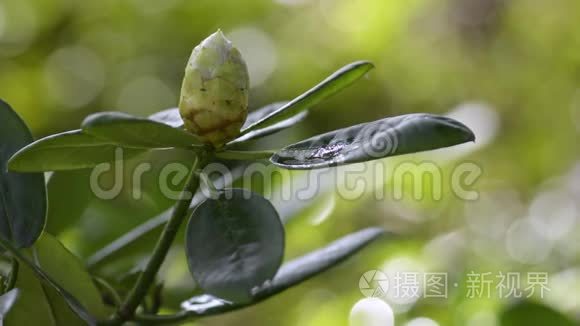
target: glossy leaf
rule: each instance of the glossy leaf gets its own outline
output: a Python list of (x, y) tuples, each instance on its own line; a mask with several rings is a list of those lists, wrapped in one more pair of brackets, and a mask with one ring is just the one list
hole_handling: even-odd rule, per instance
[(148, 119), (166, 124), (174, 128), (184, 128), (184, 123), (179, 111), (179, 108), (170, 108), (155, 113), (149, 116)]
[(372, 63), (365, 61), (358, 61), (343, 67), (309, 90), (291, 101), (282, 107), (243, 129), (242, 128), (241, 137), (253, 131), (270, 127), (282, 121), (289, 119), (321, 102), (354, 82), (366, 74), (373, 67)]
[[(143, 149), (127, 148), (122, 148), (110, 141), (101, 139), (85, 133), (80, 130), (74, 130), (49, 136), (36, 141), (18, 151), (9, 161), (9, 167), (11, 170), (24, 172), (43, 171), (56, 171), (89, 168), (94, 167), (101, 163), (112, 162), (119, 158), (126, 159), (145, 152)], [(119, 156), (114, 155), (119, 148)]]
[(333, 242), (327, 246), (285, 263), (280, 269), (274, 279), (262, 287), (255, 293), (252, 301), (244, 304), (233, 304), (224, 301), (211, 295), (196, 296), (182, 303), (182, 308), (187, 311), (182, 313), (184, 319), (191, 316), (211, 315), (233, 310), (255, 304), (283, 291), (327, 270), (345, 260), (359, 251), (375, 240), (383, 234), (383, 230), (378, 228), (369, 228), (351, 234)]
[[(290, 127), (298, 123), (306, 118), (308, 114), (308, 111), (301, 111), (286, 119), (278, 122), (268, 127), (251, 131), (232, 141), (227, 144), (229, 146), (251, 140), (260, 138), (277, 132)], [(287, 101), (283, 102), (278, 102), (270, 104), (254, 111), (250, 112), (242, 129), (246, 128), (279, 109), (288, 103)]]
[(257, 122), (261, 120), (272, 113), (276, 111), (285, 105), (289, 103), (288, 101), (279, 101), (281, 102), (276, 102), (269, 104), (257, 109), (250, 112), (247, 117), (242, 128), (244, 129)]
[(446, 117), (427, 114), (409, 114), (361, 124), (319, 135), (286, 147), (272, 156), (271, 162), (281, 167), (289, 169), (312, 169), (368, 161), (386, 157), (417, 152), (452, 146), (474, 140), (474, 135), (471, 130), (458, 121)]
[(547, 306), (530, 301), (522, 301), (514, 304), (505, 309), (501, 315), (500, 320), (500, 326), (518, 326), (522, 325), (533, 326), (537, 325), (538, 326), (548, 325), (553, 326), (572, 326), (577, 324), (561, 313)]
[(221, 193), (217, 199), (207, 199), (194, 210), (186, 231), (186, 252), (190, 271), (200, 287), (208, 293), (232, 302), (247, 302), (252, 300), (252, 291), (274, 277), (282, 261), (284, 250), (284, 230), (279, 217), (271, 203), (261, 196), (243, 189), (232, 189)]
[(32, 136), (26, 125), (7, 103), (0, 100), (0, 120), (2, 124), (0, 131), (0, 236), (19, 248), (31, 246), (40, 235), (45, 224), (47, 204), (43, 173), (33, 173), (25, 174), (8, 171), (7, 164), (10, 157), (21, 148), (32, 142)]
[(141, 148), (162, 148), (179, 147), (184, 148), (201, 145), (200, 141), (193, 134), (189, 133), (184, 130), (172, 127), (164, 123), (148, 119), (141, 118), (120, 112), (101, 112), (89, 116), (82, 122), (82, 130), (90, 134), (113, 142), (120, 145)]
[(60, 171), (52, 172), (48, 178), (47, 185), (48, 202), (50, 203), (47, 214), (47, 222), (45, 226), (45, 232), (58, 237), (68, 230), (72, 229), (77, 230), (82, 223), (80, 221), (84, 213), (89, 208), (91, 199), (95, 198), (95, 193), (91, 190), (90, 177), (92, 170), (88, 169), (79, 169), (81, 170)]

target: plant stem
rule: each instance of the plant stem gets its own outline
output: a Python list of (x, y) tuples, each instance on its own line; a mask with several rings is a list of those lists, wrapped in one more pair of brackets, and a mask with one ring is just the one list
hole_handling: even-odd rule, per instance
[(207, 153), (200, 153), (200, 157), (198, 157), (191, 170), (185, 187), (181, 193), (171, 216), (164, 229), (144, 270), (139, 276), (134, 286), (128, 295), (113, 319), (113, 323), (118, 325), (125, 321), (132, 319), (137, 308), (143, 300), (152, 284), (175, 238), (180, 226), (185, 218), (192, 200), (199, 186), (199, 177), (195, 171), (203, 167), (207, 160)]

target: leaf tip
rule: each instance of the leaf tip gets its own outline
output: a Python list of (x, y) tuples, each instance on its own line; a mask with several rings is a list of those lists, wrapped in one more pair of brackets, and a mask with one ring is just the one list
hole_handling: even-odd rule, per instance
[(18, 159), (18, 155), (20, 151), (17, 152), (11, 156), (7, 162), (7, 170), (10, 171), (17, 171), (18, 165), (17, 163)]
[(443, 126), (449, 130), (455, 132), (452, 134), (456, 135), (456, 140), (457, 138), (458, 143), (475, 142), (476, 138), (475, 133), (467, 126), (463, 123), (455, 119), (448, 117), (444, 116), (440, 116), (429, 114), (425, 114), (425, 117), (429, 118), (433, 118), (437, 121)]
[(353, 68), (357, 68), (361, 67), (365, 73), (375, 68), (375, 66), (371, 61), (365, 60), (360, 60), (352, 63), (349, 65)]
[(6, 163), (6, 170), (10, 172), (34, 172), (32, 171), (27, 171), (23, 166), (23, 162), (25, 165), (26, 158), (26, 154), (28, 151), (29, 146), (30, 148), (30, 144), (21, 148), (17, 151), (10, 157)]
[(360, 60), (353, 62), (352, 65), (361, 66), (366, 66), (370, 68), (368, 69), (371, 69), (375, 67), (374, 65), (371, 61), (367, 60)]
[(476, 137), (475, 134), (469, 127), (462, 123), (458, 121), (456, 121), (456, 123), (465, 135), (465, 142), (474, 142), (476, 141)]

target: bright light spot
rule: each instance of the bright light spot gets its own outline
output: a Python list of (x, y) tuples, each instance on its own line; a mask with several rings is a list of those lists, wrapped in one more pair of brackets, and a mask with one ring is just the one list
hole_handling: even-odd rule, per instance
[(423, 249), (423, 254), (424, 260), (430, 262), (434, 265), (450, 269), (450, 266), (459, 266), (456, 263), (459, 258), (460, 260), (465, 249), (466, 242), (465, 239), (465, 232), (461, 231), (456, 231), (441, 235), (433, 239), (426, 244)]
[(267, 80), (276, 68), (278, 58), (275, 44), (270, 36), (261, 30), (253, 27), (243, 27), (226, 34), (232, 42), (241, 52), (248, 66), (251, 87), (258, 86)]
[(103, 89), (105, 78), (104, 66), (100, 58), (90, 49), (78, 46), (73, 46), (58, 49), (50, 55), (45, 64), (44, 71), (44, 83), (49, 96), (59, 104), (63, 109), (72, 108), (78, 108), (87, 104), (98, 96)]
[(32, 42), (36, 34), (37, 24), (37, 18), (34, 9), (26, 1), (19, 1), (17, 2), (10, 2), (0, 3), (0, 35), (2, 46), (2, 50), (0, 53), (0, 57), (8, 57), (20, 54), (26, 50)]
[(568, 234), (573, 228), (576, 221), (576, 205), (573, 199), (567, 192), (560, 190), (554, 190), (541, 193), (535, 198), (530, 206), (530, 220), (537, 233), (550, 240), (557, 240)]
[(377, 298), (366, 298), (358, 301), (353, 307), (350, 312), (349, 323), (350, 326), (394, 326), (394, 315), (393, 311), (389, 305), (383, 301)]
[(335, 194), (331, 191), (326, 194), (322, 194), (322, 198), (319, 198), (314, 204), (309, 213), (310, 219), (310, 223), (313, 225), (319, 225), (325, 221), (333, 212), (336, 204)]
[(564, 178), (565, 181), (566, 179), (566, 187), (576, 198), (580, 198), (580, 162), (577, 162), (574, 167), (570, 170)]
[(512, 223), (506, 234), (506, 249), (511, 258), (519, 262), (529, 264), (536, 264), (545, 260), (551, 252), (552, 244), (542, 237), (531, 224), (530, 220), (526, 218), (520, 218)]
[(502, 238), (514, 217), (523, 216), (525, 212), (524, 204), (521, 202), (519, 194), (514, 190), (510, 189), (502, 189), (492, 192), (485, 192), (480, 194), (479, 200), (475, 201), (465, 202), (464, 207), (466, 223), (470, 230), (479, 235), (486, 238), (498, 240)]
[(423, 317), (417, 317), (419, 318), (415, 318), (406, 323), (406, 326), (439, 326), (439, 324), (433, 320), (429, 318)]
[(402, 30), (406, 30), (420, 9), (426, 1), (418, 0), (397, 1), (379, 0), (359, 1), (347, 0), (319, 0), (320, 15), (322, 21), (340, 33), (332, 33), (324, 39), (331, 44), (358, 52), (374, 53), (374, 51), (384, 51), (385, 47), (391, 47), (394, 39), (400, 37)]
[(387, 276), (389, 283), (389, 287), (384, 299), (392, 305), (394, 310), (398, 312), (403, 312), (409, 310), (412, 306), (421, 296), (423, 292), (423, 279), (422, 275), (425, 271), (424, 266), (418, 261), (410, 257), (403, 256), (392, 259), (386, 262), (381, 269)]
[[(348, 32), (361, 32), (370, 29), (374, 22), (376, 22), (379, 16), (383, 16), (382, 10), (377, 10), (376, 5), (362, 5), (356, 1), (334, 0), (320, 0), (320, 6), (321, 12), (327, 23), (338, 30)], [(359, 18), (364, 17), (364, 19)]]
[(161, 80), (152, 76), (142, 76), (127, 83), (123, 88), (117, 100), (116, 109), (123, 111), (141, 115), (153, 113), (175, 105), (177, 99), (173, 91)]
[(580, 293), (580, 268), (573, 269), (568, 269), (554, 275), (550, 275), (550, 291), (546, 292), (546, 301), (553, 306), (566, 311), (572, 312), (580, 310), (580, 296), (576, 295), (569, 295)]
[(571, 262), (576, 260), (580, 255), (580, 241), (577, 239), (580, 238), (580, 223), (576, 223), (574, 227), (563, 237), (555, 241), (557, 251), (560, 257), (558, 257), (562, 260)]

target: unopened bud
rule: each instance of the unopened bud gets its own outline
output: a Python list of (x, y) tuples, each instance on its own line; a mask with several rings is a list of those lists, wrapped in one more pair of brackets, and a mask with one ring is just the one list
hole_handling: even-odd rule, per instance
[(237, 48), (219, 31), (211, 35), (194, 48), (186, 68), (182, 86), (179, 107), (186, 129), (195, 134), (204, 141), (211, 144), (215, 147), (220, 147), (237, 136), (247, 116), (248, 100), (249, 76), (246, 64)]

